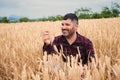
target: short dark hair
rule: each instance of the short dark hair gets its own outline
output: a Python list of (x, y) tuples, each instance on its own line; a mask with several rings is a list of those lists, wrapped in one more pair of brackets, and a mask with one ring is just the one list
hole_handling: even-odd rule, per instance
[(78, 16), (77, 18), (76, 14), (72, 13), (67, 13), (63, 18), (63, 20), (71, 19), (72, 21), (76, 21), (77, 25), (78, 23)]

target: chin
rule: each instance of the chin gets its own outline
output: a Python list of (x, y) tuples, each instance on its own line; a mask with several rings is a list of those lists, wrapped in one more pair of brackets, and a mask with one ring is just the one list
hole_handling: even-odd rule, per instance
[(66, 34), (63, 34), (63, 36), (68, 37), (70, 35)]

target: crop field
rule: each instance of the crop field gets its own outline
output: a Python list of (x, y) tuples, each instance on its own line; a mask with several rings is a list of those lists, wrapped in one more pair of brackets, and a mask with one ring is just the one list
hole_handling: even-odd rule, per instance
[(63, 53), (59, 53), (60, 55), (48, 55), (42, 51), (43, 43), (44, 45), (42, 38), (43, 32), (47, 30), (50, 32), (51, 40), (51, 42), (54, 38), (54, 37), (61, 34), (61, 21), (49, 22), (50, 21), (42, 22), (32, 22), (12, 23), (0, 23), (0, 80), (119, 80), (120, 78), (120, 18), (118, 17), (119, 18), (95, 19), (83, 19), (79, 20), (79, 25), (78, 32), (82, 35), (88, 37), (93, 43), (95, 52), (96, 60), (83, 67), (80, 61), (79, 66), (76, 60), (78, 56), (74, 57), (73, 57), (71, 62), (64, 63), (61, 59), (61, 55)]

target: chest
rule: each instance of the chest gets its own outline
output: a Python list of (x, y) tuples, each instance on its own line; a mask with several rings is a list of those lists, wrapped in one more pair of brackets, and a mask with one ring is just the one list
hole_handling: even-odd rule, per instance
[(79, 44), (74, 43), (70, 45), (71, 44), (66, 43), (62, 43), (61, 46), (62, 48), (59, 49), (63, 49), (63, 53), (66, 55), (73, 55), (74, 56), (80, 52), (80, 54), (81, 54), (85, 53), (85, 49), (83, 45), (79, 43)]

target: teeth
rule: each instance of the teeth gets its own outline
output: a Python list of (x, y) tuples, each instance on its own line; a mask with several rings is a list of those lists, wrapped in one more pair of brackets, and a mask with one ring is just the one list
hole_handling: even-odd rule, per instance
[(62, 30), (65, 31), (69, 31), (67, 30)]
[(68, 31), (64, 31), (62, 32), (66, 32)]

